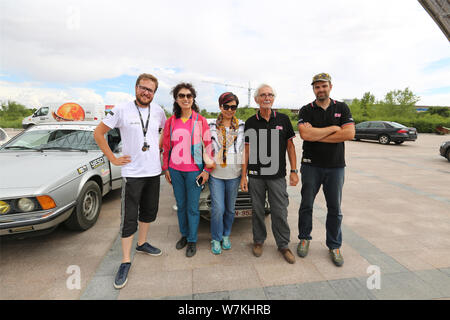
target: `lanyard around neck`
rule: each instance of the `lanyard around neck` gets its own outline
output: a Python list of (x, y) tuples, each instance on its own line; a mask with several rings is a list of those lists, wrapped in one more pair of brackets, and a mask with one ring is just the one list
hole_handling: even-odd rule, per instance
[(134, 102), (136, 107), (139, 114), (141, 124), (143, 132), (144, 137), (144, 141), (146, 138), (146, 134), (148, 129), (150, 114), (150, 107), (151, 109), (150, 103), (148, 109), (148, 114), (146, 124), (144, 128), (144, 125), (140, 110), (139, 111), (139, 107), (136, 102), (135, 100)]

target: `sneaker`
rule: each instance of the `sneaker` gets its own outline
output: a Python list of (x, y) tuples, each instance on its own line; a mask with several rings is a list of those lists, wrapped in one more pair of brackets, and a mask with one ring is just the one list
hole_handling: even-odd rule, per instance
[(307, 256), (309, 248), (310, 242), (310, 240), (302, 239), (301, 239), (299, 244), (297, 248), (297, 252), (298, 256), (303, 258)]
[(187, 238), (183, 236), (176, 244), (176, 249), (180, 250), (184, 248), (187, 244)]
[(186, 255), (187, 257), (191, 257), (195, 255), (196, 253), (196, 243), (194, 242), (188, 242), (187, 244)]
[(344, 261), (342, 254), (340, 249), (330, 249), (329, 252), (332, 260), (335, 265), (339, 267), (343, 265)]
[(225, 250), (227, 250), (231, 249), (231, 242), (229, 238), (229, 236), (223, 236), (222, 244), (222, 248)]
[(212, 253), (218, 255), (216, 254), (221, 254), (221, 247), (220, 242), (216, 240), (212, 240), (211, 243), (211, 249)]
[(259, 257), (262, 255), (263, 251), (263, 244), (259, 243), (254, 243), (253, 246), (253, 252), (254, 256)]
[(158, 256), (162, 254), (162, 251), (159, 249), (155, 247), (154, 247), (147, 242), (146, 242), (140, 246), (137, 245), (136, 247), (136, 251), (139, 252), (148, 254), (154, 256)]
[(126, 285), (127, 281), (128, 273), (131, 266), (131, 263), (122, 263), (120, 266), (115, 278), (114, 285), (114, 286), (116, 289), (120, 289), (124, 287)]
[(293, 264), (295, 263), (295, 258), (293, 254), (289, 248), (284, 248), (286, 249), (278, 249), (281, 253), (285, 259), (288, 263)]

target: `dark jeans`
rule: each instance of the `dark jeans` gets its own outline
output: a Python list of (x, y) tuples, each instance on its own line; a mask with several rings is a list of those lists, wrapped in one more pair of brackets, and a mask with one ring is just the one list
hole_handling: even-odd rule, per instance
[(323, 190), (327, 205), (326, 232), (326, 244), (329, 249), (336, 249), (341, 247), (342, 241), (341, 223), (343, 218), (341, 210), (342, 190), (344, 182), (344, 178), (345, 172), (344, 168), (326, 168), (316, 167), (309, 165), (301, 165), (301, 172), (302, 185), (301, 194), (302, 197), (299, 212), (299, 223), (298, 221), (299, 234), (298, 239), (304, 239), (311, 240), (312, 224), (312, 216), (314, 200), (321, 186), (323, 186)]

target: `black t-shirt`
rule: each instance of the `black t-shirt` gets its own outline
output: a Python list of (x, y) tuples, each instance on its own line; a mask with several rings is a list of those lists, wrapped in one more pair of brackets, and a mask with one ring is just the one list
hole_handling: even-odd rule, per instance
[(295, 133), (293, 129), (291, 121), (287, 115), (272, 110), (269, 122), (260, 116), (260, 112), (249, 118), (245, 123), (245, 143), (250, 145), (250, 151), (248, 169), (248, 175), (255, 178), (261, 178), (272, 179), (286, 177), (286, 153), (288, 140), (295, 138)]
[[(342, 126), (354, 123), (350, 110), (346, 104), (332, 99), (329, 107), (325, 110), (319, 106), (314, 102), (302, 107), (299, 112), (299, 124), (307, 122), (311, 124), (313, 127), (322, 128), (334, 125)], [(330, 168), (345, 167), (345, 149), (344, 142), (336, 143), (328, 143), (303, 141), (303, 153), (301, 161), (301, 164), (311, 165), (321, 167)]]

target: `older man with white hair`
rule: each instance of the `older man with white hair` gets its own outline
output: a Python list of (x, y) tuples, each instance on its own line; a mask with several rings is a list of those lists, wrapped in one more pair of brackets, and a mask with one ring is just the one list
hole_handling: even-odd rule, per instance
[[(260, 108), (256, 114), (248, 119), (245, 124), (245, 146), (242, 169), (241, 188), (244, 192), (249, 190), (252, 199), (253, 253), (257, 258), (262, 255), (264, 242), (267, 237), (264, 206), (267, 189), (271, 210), (272, 230), (278, 249), (288, 263), (294, 264), (296, 259), (289, 248), (290, 236), (290, 230), (287, 220), (289, 200), (287, 191), (286, 174), (286, 150), (288, 154), (291, 169), (290, 174), (290, 186), (296, 186), (299, 180), (296, 165), (296, 156), (295, 147), (292, 141), (295, 135), (290, 119), (287, 115), (272, 110), (276, 92), (268, 85), (263, 83), (256, 91), (254, 97)], [(248, 169), (248, 182), (246, 175)]]

